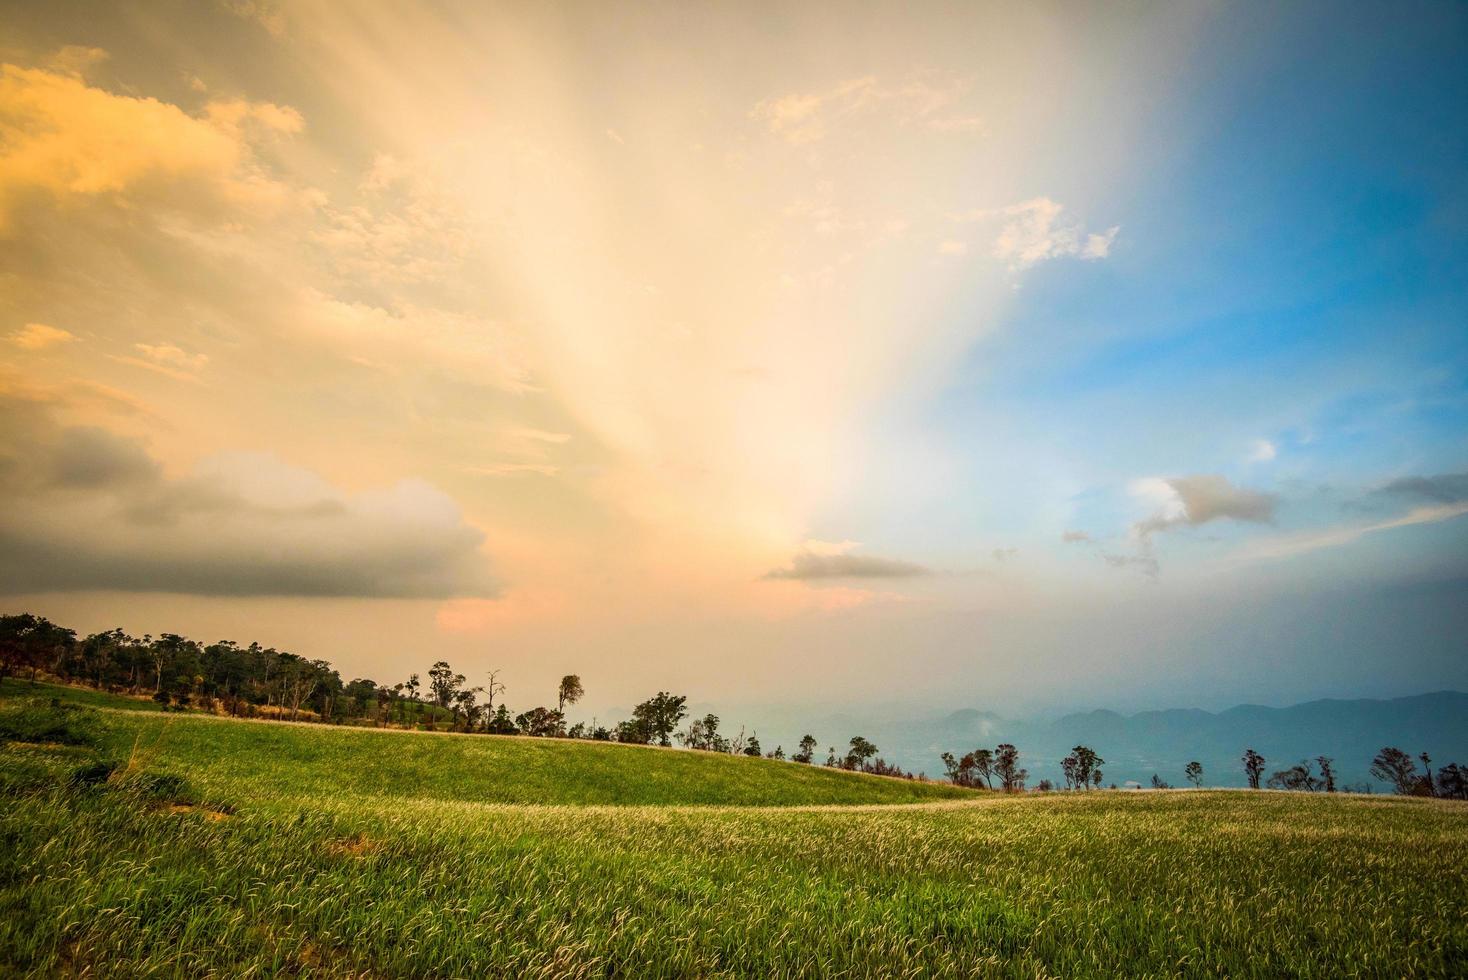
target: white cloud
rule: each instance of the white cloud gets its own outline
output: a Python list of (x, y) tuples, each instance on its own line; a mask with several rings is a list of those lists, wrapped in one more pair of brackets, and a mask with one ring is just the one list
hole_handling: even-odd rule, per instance
[(954, 215), (954, 221), (969, 222), (997, 220), (1002, 222), (993, 246), (993, 255), (1007, 262), (1012, 271), (1019, 271), (1046, 260), (1063, 257), (1073, 257), (1089, 261), (1107, 258), (1119, 232), (1119, 225), (1100, 232), (1087, 232), (1075, 218), (1067, 215), (1062, 205), (1047, 197), (1039, 197), (995, 211), (979, 210)]
[(1259, 439), (1252, 443), (1248, 458), (1249, 462), (1266, 462), (1274, 460), (1277, 456), (1277, 446), (1269, 440)]

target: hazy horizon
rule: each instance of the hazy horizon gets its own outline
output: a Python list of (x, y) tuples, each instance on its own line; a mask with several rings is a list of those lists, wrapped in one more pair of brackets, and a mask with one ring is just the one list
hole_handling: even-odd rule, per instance
[(391, 684), (443, 658), (474, 682), (501, 667), (512, 706), (549, 703), (561, 674), (583, 677), (586, 715), (669, 690), (724, 709), (920, 705), (1033, 717), (1084, 709), (1219, 708), (1468, 690), (1468, 76), (1461, 70), (1468, 11), (1451, 5), (1099, 8), (1052, 5), (869, 6), (417, 4), (182, 0), (129, 6), (12, 5), (0, 63), (0, 612), (32, 611), (74, 628), (261, 642)]

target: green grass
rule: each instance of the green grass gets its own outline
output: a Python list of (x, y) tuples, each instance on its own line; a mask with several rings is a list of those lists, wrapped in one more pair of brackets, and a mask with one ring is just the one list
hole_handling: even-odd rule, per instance
[[(614, 746), (352, 731), (102, 712), (101, 754), (134, 751), (148, 769), (186, 774), (197, 808), (175, 811), (119, 782), (86, 791), (37, 780), (0, 801), (0, 974), (130, 976), (1018, 976), (1461, 976), (1468, 968), (1468, 807), (1438, 801), (1236, 792), (1110, 793), (1009, 798), (985, 794), (911, 805), (746, 805), (756, 799), (809, 803), (838, 785), (881, 795), (884, 781), (765, 762)], [(11, 744), (0, 751), (0, 766), (64, 775), (84, 750)], [(661, 805), (583, 805), (616, 795)], [(686, 806), (720, 793), (740, 806)], [(814, 781), (783, 782), (786, 770)]]
[(162, 713), (164, 708), (146, 696), (135, 697), (91, 689), (39, 682), (32, 684), (24, 678), (8, 677), (0, 680), (0, 700), (15, 698), (45, 699), (56, 698), (66, 703), (99, 708)]

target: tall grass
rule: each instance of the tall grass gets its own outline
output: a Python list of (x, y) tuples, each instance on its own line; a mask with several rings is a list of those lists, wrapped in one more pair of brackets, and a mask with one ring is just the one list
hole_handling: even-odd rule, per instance
[[(191, 719), (104, 716), (103, 753), (136, 746), (146, 765), (184, 774), (195, 784), (190, 807), (111, 785), (15, 790), (0, 802), (0, 974), (120, 976), (510, 976), (523, 977), (1062, 976), (1461, 976), (1468, 967), (1468, 807), (1438, 801), (1235, 792), (1006, 797), (987, 795), (904, 806), (525, 805), (441, 796), (450, 778), (423, 776), (410, 791), (372, 792), (364, 777), (345, 777), (334, 790), (323, 775), (344, 762), (366, 764), (354, 745), (392, 756), (373, 772), (391, 779), (456, 744), (497, 740), (360, 733)], [(570, 744), (567, 751), (621, 753), (648, 768), (683, 757), (708, 768), (689, 773), (719, 779), (725, 762), (767, 778), (798, 767), (624, 747)], [(60, 774), (75, 762), (72, 748), (0, 748), (0, 767), (42, 755)], [(852, 786), (886, 786), (887, 781), (828, 773)]]

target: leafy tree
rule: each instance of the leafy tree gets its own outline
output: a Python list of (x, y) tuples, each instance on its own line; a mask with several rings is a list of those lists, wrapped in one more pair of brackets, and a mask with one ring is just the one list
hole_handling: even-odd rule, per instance
[(632, 720), (618, 724), (618, 741), (642, 744), (656, 744), (666, 747), (671, 746), (671, 736), (676, 729), (678, 723), (686, 714), (686, 696), (674, 696), (667, 692), (659, 692), (656, 696), (635, 706)]
[(584, 694), (584, 689), (578, 675), (571, 674), (563, 677), (560, 682), (558, 692), (558, 712), (564, 715), (564, 711), (567, 704), (573, 704), (579, 701)]
[(877, 754), (878, 748), (862, 736), (853, 736), (849, 744), (849, 749), (845, 758), (843, 767), (849, 770), (859, 770), (863, 768), (868, 760)]
[(768, 757), (780, 761), (786, 760), (786, 755), (784, 752), (782, 745), (777, 745), (773, 752)]
[(437, 661), (429, 671), (429, 690), (434, 701), (441, 709), (448, 710), (459, 688), (465, 683), (466, 679), (463, 675), (454, 673), (449, 664), (443, 661)]
[(982, 778), (987, 788), (992, 789), (992, 778), (995, 774), (994, 767), (994, 753), (986, 748), (979, 748), (964, 758), (972, 758), (972, 767), (975, 778), (975, 787), (977, 783), (977, 779)]
[(1258, 790), (1260, 786), (1260, 779), (1265, 767), (1266, 761), (1264, 757), (1251, 748), (1247, 748), (1242, 758), (1243, 766), (1250, 788)]
[(515, 717), (515, 725), (521, 734), (538, 737), (552, 737), (560, 735), (563, 731), (563, 717), (560, 712), (544, 707), (537, 707)]
[(22, 669), (29, 669), (31, 682), (34, 683), (39, 669), (54, 660), (59, 661), (66, 655), (75, 640), (75, 631), (58, 626), (45, 618), (27, 613), (15, 615), (0, 616), (0, 679)]
[(969, 787), (977, 787), (988, 784), (992, 774), (992, 752), (987, 749), (979, 749), (958, 758), (947, 752), (941, 754), (941, 758), (945, 765), (946, 775), (954, 785)]
[(1154, 790), (1166, 790), (1172, 788), (1170, 784), (1160, 778), (1158, 774), (1154, 773), (1151, 778), (1151, 785)]
[(1194, 784), (1195, 788), (1200, 788), (1203, 774), (1203, 768), (1200, 762), (1195, 760), (1188, 763), (1185, 769), (1185, 777)]
[(510, 715), (508, 707), (503, 703), (498, 706), (488, 722), (487, 729), (489, 733), (505, 735), (516, 734), (519, 730)]
[(1064, 777), (1067, 789), (1073, 788), (1077, 781), (1078, 760), (1073, 753), (1064, 758), (1061, 763), (1062, 772)]
[(756, 732), (749, 737), (744, 748), (744, 755), (754, 757), (758, 757), (762, 755), (761, 747)]
[(1375, 757), (1369, 770), (1371, 775), (1384, 782), (1391, 784), (1397, 793), (1403, 795), (1409, 795), (1417, 793), (1420, 781), (1414, 760), (1406, 753), (1396, 747), (1385, 747)]
[(720, 718), (716, 715), (709, 713), (701, 719), (694, 719), (684, 731), (677, 733), (676, 737), (679, 743), (690, 749), (706, 751), (728, 752), (730, 747), (729, 742), (719, 732)]
[(1104, 764), (1104, 760), (1092, 749), (1083, 745), (1077, 745), (1072, 751), (1075, 761), (1075, 780), (1079, 788), (1088, 789), (1092, 774), (1100, 764)]
[(993, 758), (993, 774), (1001, 779), (1001, 788), (1006, 792), (1015, 792), (1023, 790), (1028, 776), (1028, 771), (1019, 767), (1019, 753), (1016, 747), (1009, 743), (1002, 743), (996, 747)]
[(791, 756), (791, 761), (804, 764), (810, 764), (813, 759), (813, 754), (818, 744), (816, 739), (810, 734), (806, 734), (799, 740), (799, 751)]

